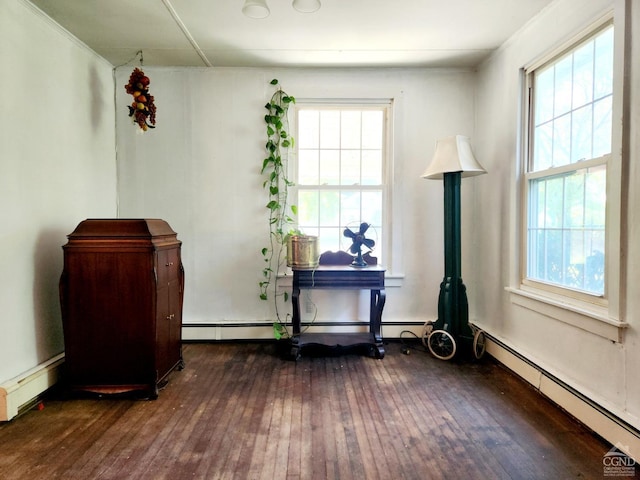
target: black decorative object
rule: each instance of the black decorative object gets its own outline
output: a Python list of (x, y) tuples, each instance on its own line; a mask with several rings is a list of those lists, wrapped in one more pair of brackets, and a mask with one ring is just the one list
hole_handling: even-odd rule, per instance
[(360, 268), (367, 267), (367, 263), (363, 260), (362, 253), (362, 246), (365, 246), (371, 250), (375, 246), (375, 241), (365, 237), (365, 233), (370, 228), (370, 224), (364, 222), (360, 224), (359, 231), (355, 233), (347, 227), (344, 230), (343, 234), (344, 236), (352, 239), (352, 244), (348, 251), (356, 255), (356, 257), (351, 264), (351, 266)]

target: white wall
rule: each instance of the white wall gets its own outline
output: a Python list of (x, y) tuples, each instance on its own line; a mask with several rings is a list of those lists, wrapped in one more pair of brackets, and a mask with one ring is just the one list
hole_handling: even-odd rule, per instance
[[(640, 69), (638, 58), (638, 41), (636, 37), (630, 66), (631, 78), (631, 127), (629, 191), (629, 218), (623, 217), (622, 245), (628, 242), (628, 257), (621, 256), (622, 269), (628, 268), (628, 278), (622, 280), (620, 303), (623, 319), (630, 325), (623, 333), (622, 342), (616, 342), (567, 323), (573, 318), (568, 311), (561, 312), (559, 320), (513, 303), (514, 297), (504, 287), (519, 287), (520, 220), (519, 162), (518, 149), (520, 118), (520, 69), (582, 30), (615, 6), (616, 29), (622, 30), (620, 21), (624, 18), (624, 2), (604, 0), (559, 0), (552, 4), (508, 42), (480, 68), (477, 89), (477, 153), (490, 173), (477, 179), (473, 207), (476, 220), (475, 239), (479, 253), (475, 262), (475, 289), (472, 313), (479, 324), (506, 344), (580, 392), (636, 427), (640, 427), (640, 390), (637, 380), (640, 357), (638, 329), (640, 325), (640, 299), (637, 294), (640, 254), (637, 211), (640, 179), (635, 160), (639, 151), (638, 131), (640, 106), (638, 98)], [(633, 1), (633, 28), (637, 33), (640, 13), (637, 2)], [(587, 322), (587, 317), (577, 320)]]
[(115, 172), (115, 139), (112, 71), (109, 64), (64, 33), (30, 5), (20, 0), (5, 0), (0, 3), (0, 173), (0, 248), (4, 257), (0, 286), (0, 302), (3, 306), (0, 320), (0, 384), (46, 361), (64, 350), (58, 293), (58, 282), (62, 267), (62, 246), (79, 221), (87, 217), (114, 216), (116, 201)]
[[(272, 303), (260, 301), (258, 288), (263, 262), (260, 251), (268, 239), (266, 199), (260, 168), (265, 155), (264, 107), (275, 89), (268, 82), (277, 77), (285, 90), (299, 100), (313, 98), (336, 99), (369, 98), (394, 100), (394, 134), (393, 263), (389, 276), (405, 275), (402, 287), (388, 287), (384, 318), (386, 335), (398, 335), (401, 329), (392, 330), (392, 322), (423, 322), (436, 316), (439, 285), (443, 274), (442, 183), (419, 178), (432, 156), (436, 138), (459, 133), (473, 136), (475, 72), (455, 70), (362, 70), (358, 69), (276, 70), (230, 68), (145, 68), (158, 110), (156, 129), (139, 136), (127, 115), (128, 95), (118, 87), (118, 156), (120, 176), (120, 215), (124, 217), (152, 216), (167, 219), (183, 242), (183, 258), (186, 274), (184, 323), (204, 325), (263, 323), (264, 328), (206, 330), (205, 338), (272, 337), (269, 326), (275, 317)], [(133, 66), (117, 69), (118, 86), (125, 84)], [(331, 319), (330, 310), (318, 300), (319, 315)], [(360, 311), (359, 318), (367, 318), (368, 312)], [(290, 303), (282, 311), (290, 311)]]

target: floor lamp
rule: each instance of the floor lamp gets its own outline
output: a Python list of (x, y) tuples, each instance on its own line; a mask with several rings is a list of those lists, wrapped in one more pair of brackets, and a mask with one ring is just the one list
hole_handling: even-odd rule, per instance
[(429, 349), (434, 356), (446, 360), (454, 357), (457, 350), (457, 342), (468, 339), (473, 342), (473, 352), (478, 359), (484, 352), (484, 335), (480, 330), (474, 329), (468, 324), (468, 305), (466, 289), (461, 276), (461, 209), (460, 192), (461, 178), (485, 174), (486, 170), (475, 159), (468, 137), (457, 135), (438, 140), (433, 159), (421, 177), (428, 179), (443, 179), (444, 187), (444, 277), (440, 287), (438, 302), (438, 319), (432, 324), (432, 330), (428, 334), (427, 342)]

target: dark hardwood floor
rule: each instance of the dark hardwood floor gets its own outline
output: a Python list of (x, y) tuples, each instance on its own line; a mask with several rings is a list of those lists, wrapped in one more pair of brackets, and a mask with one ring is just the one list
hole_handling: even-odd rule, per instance
[(0, 479), (235, 479), (552, 479), (603, 478), (602, 457), (611, 447), (488, 357), (479, 362), (443, 362), (416, 348), (408, 356), (401, 353), (401, 344), (391, 342), (382, 361), (351, 353), (341, 356), (304, 356), (297, 362), (282, 360), (272, 343), (237, 343), (185, 344), (184, 353), (186, 369), (172, 373), (168, 384), (155, 401), (73, 396), (61, 389), (47, 394), (41, 405), (0, 426)]

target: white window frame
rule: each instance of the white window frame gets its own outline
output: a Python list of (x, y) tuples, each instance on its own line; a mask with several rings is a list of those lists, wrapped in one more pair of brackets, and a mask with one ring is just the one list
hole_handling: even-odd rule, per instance
[[(391, 230), (391, 226), (393, 171), (393, 159), (392, 155), (393, 149), (393, 99), (333, 99), (329, 100), (321, 99), (296, 99), (293, 109), (294, 139), (299, 138), (298, 125), (298, 112), (302, 109), (350, 109), (354, 110), (381, 109), (384, 113), (384, 125), (385, 130), (383, 139), (382, 156), (382, 232), (384, 236), (383, 249), (380, 256), (383, 264), (389, 273), (393, 271), (392, 246), (393, 236)], [(296, 185), (292, 186), (292, 191), (295, 204), (298, 205), (298, 145), (296, 141), (293, 153), (293, 161), (289, 165), (291, 177)], [(331, 185), (326, 188), (339, 189), (340, 185)], [(372, 255), (376, 258), (376, 249)], [(365, 185), (363, 190), (368, 189)]]
[[(521, 167), (521, 200), (519, 285), (508, 289), (512, 294), (512, 302), (521, 306), (538, 311), (548, 316), (617, 342), (622, 341), (624, 328), (628, 327), (623, 317), (622, 303), (624, 299), (621, 293), (625, 275), (621, 259), (624, 254), (621, 250), (622, 214), (624, 191), (622, 177), (623, 156), (622, 151), (624, 128), (621, 121), (624, 117), (624, 84), (625, 33), (623, 15), (617, 16), (615, 23), (612, 11), (587, 27), (559, 46), (522, 69), (523, 101), (520, 157)], [(556, 59), (585, 41), (613, 22), (614, 24), (614, 52), (611, 154), (579, 164), (568, 165), (568, 169), (576, 169), (605, 163), (607, 170), (607, 192), (605, 239), (605, 292), (603, 296), (594, 295), (542, 282), (527, 278), (528, 234), (529, 180), (545, 174), (538, 172), (530, 172), (528, 167), (531, 158), (530, 141), (533, 103), (530, 92), (532, 72)]]

